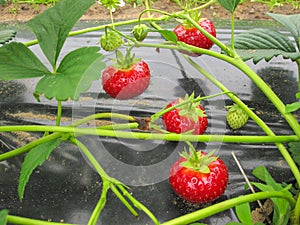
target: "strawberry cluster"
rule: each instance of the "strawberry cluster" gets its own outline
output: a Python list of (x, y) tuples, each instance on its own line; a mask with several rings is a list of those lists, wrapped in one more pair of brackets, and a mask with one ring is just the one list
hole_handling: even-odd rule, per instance
[[(169, 181), (172, 188), (177, 195), (186, 201), (198, 204), (206, 203), (214, 200), (220, 197), (224, 192), (226, 188), (228, 180), (228, 172), (225, 163), (218, 157), (213, 155), (215, 152), (206, 153), (202, 151), (196, 151), (189, 142), (189, 152), (185, 151), (180, 154), (180, 158), (174, 163), (170, 169)], [(127, 49), (125, 57), (118, 49), (124, 43), (119, 33), (112, 29), (106, 32), (100, 39), (100, 44), (105, 51), (116, 51), (116, 59), (117, 63), (106, 68), (102, 74), (102, 85), (105, 92), (113, 98), (122, 100), (136, 97), (143, 93), (148, 87), (150, 83), (150, 70), (147, 63), (131, 54), (131, 49)], [(200, 97), (194, 99), (194, 93), (190, 96), (186, 95), (185, 97), (176, 99), (166, 105), (161, 116), (165, 132), (181, 134), (181, 133), (199, 135), (204, 134), (208, 126), (208, 119), (204, 107), (200, 103)], [(213, 46), (213, 42), (205, 35), (196, 27), (188, 23), (181, 23), (173, 31), (179, 41), (198, 48), (209, 49)], [(246, 119), (246, 117), (236, 106), (229, 109), (227, 116), (228, 124), (234, 129), (241, 127)], [(143, 41), (147, 36), (149, 29), (145, 24), (137, 24), (132, 31), (133, 37), (138, 41)], [(214, 25), (210, 20), (202, 18), (198, 20), (198, 25), (213, 37), (216, 37), (216, 31)], [(149, 120), (140, 120), (144, 123), (140, 125), (138, 129), (149, 130), (154, 128), (154, 121)], [(191, 56), (199, 56), (199, 54), (190, 52), (182, 52)]]

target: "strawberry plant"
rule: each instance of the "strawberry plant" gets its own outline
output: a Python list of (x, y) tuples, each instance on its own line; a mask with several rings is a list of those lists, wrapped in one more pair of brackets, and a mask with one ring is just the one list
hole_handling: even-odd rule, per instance
[[(240, 1), (234, 0), (218, 0), (222, 7), (232, 14), (230, 43), (224, 43), (216, 37), (215, 28), (211, 21), (199, 19), (199, 11), (216, 1), (212, 0), (200, 6), (189, 0), (183, 11), (170, 13), (151, 8), (149, 2), (145, 1), (146, 8), (136, 20), (114, 22), (113, 13), (124, 1), (108, 1), (102, 0), (98, 2), (110, 10), (111, 23), (80, 30), (71, 31), (79, 19), (94, 2), (90, 0), (62, 0), (27, 23), (37, 38), (27, 43), (10, 41), (15, 32), (1, 33), (0, 62), (0, 77), (2, 81), (34, 78), (38, 80), (34, 90), (34, 96), (37, 101), (56, 100), (56, 126), (31, 124), (1, 125), (0, 132), (43, 132), (40, 137), (10, 151), (0, 154), (0, 161), (4, 161), (20, 155), (25, 155), (18, 181), (17, 195), (22, 202), (26, 193), (26, 187), (34, 171), (49, 158), (53, 151), (63, 145), (76, 146), (101, 179), (101, 194), (89, 218), (88, 225), (97, 224), (101, 214), (107, 203), (111, 191), (134, 217), (139, 217), (140, 211), (154, 224), (168, 225), (191, 224), (201, 224), (201, 220), (232, 208), (236, 208), (236, 213), (242, 224), (253, 224), (249, 217), (250, 203), (258, 200), (271, 199), (274, 205), (274, 210), (272, 220), (273, 224), (300, 224), (300, 207), (299, 188), (300, 184), (299, 157), (300, 126), (294, 114), (300, 107), (298, 101), (285, 105), (269, 86), (245, 61), (252, 59), (255, 64), (263, 60), (268, 61), (278, 56), (291, 60), (300, 66), (299, 41), (300, 15), (287, 15), (267, 14), (285, 27), (295, 40), (290, 40), (284, 33), (266, 28), (254, 28), (235, 36), (235, 11)], [(179, 197), (189, 202), (196, 203), (211, 202), (207, 207), (198, 209), (180, 216), (162, 221), (147, 206), (147, 202), (135, 197), (135, 193), (130, 193), (128, 186), (108, 173), (88, 147), (88, 138), (83, 140), (79, 138), (92, 136), (112, 138), (116, 141), (127, 139), (136, 139), (142, 145), (151, 140), (159, 141), (187, 142), (191, 150), (182, 154), (178, 162), (171, 166), (170, 186)], [(139, 48), (143, 48), (181, 52), (188, 65), (217, 87), (220, 91), (209, 96), (181, 96), (150, 115), (135, 116), (117, 111), (99, 112), (79, 118), (67, 125), (60, 124), (65, 101), (79, 101), (81, 95), (88, 91), (94, 81), (102, 83), (104, 91), (111, 97), (125, 104), (127, 99), (143, 95), (146, 88), (151, 88), (149, 68), (147, 62), (136, 58), (131, 52)], [(275, 145), (294, 178), (293, 184), (281, 184), (275, 181), (265, 167), (257, 167), (252, 174), (260, 181), (251, 183), (259, 190), (255, 193), (232, 197), (224, 200), (219, 198), (224, 193), (228, 179), (226, 161), (221, 161), (219, 157), (214, 157), (203, 148), (201, 152), (193, 150), (192, 141), (196, 144), (207, 143), (269, 144)], [(230, 90), (219, 80), (198, 63), (197, 59), (202, 56), (206, 59), (214, 59), (222, 61), (241, 71), (264, 93), (286, 122), (292, 134), (277, 134), (253, 109), (248, 107), (240, 96)], [(213, 114), (209, 114), (199, 102), (217, 97), (222, 95), (234, 103), (243, 116), (244, 121), (236, 120), (236, 116), (228, 116), (230, 121), (235, 120), (233, 130), (241, 126), (249, 116), (266, 135), (232, 135), (226, 134), (222, 135), (205, 131)], [(98, 46), (83, 46), (61, 55), (67, 37), (100, 30), (105, 31)], [(196, 44), (188, 41), (177, 34), (177, 29), (164, 29), (162, 25), (164, 21), (170, 21), (174, 19), (183, 21), (200, 37)], [(0, 212), (0, 224), (58, 224), (53, 222), (15, 216), (3, 208)], [(118, 68), (105, 65), (105, 54), (101, 53), (101, 49), (116, 52)], [(37, 43), (48, 62), (43, 62), (29, 47)], [(191, 181), (200, 181), (207, 182), (201, 190), (192, 190)], [(160, 34), (163, 40), (153, 42), (147, 38), (150, 33)], [(121, 32), (115, 28), (126, 25), (131, 27), (132, 32)], [(98, 124), (93, 127), (88, 126), (93, 122), (108, 119), (110, 123)], [(169, 128), (175, 125), (181, 126), (182, 120), (188, 124), (183, 128)], [(126, 46), (129, 50), (123, 55), (121, 45)], [(160, 13), (161, 17), (152, 17), (152, 12)], [(212, 43), (217, 49), (211, 50)], [(299, 100), (299, 92), (295, 96)], [(262, 150), (260, 156), (265, 157)], [(198, 55), (198, 58), (188, 57)]]

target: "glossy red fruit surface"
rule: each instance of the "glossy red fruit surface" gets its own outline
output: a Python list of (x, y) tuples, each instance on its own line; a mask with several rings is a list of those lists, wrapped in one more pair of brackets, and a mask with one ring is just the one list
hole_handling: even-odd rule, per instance
[(108, 67), (103, 71), (102, 76), (102, 82), (103, 88), (107, 94), (114, 98), (119, 99), (128, 99), (133, 98), (141, 94), (148, 88), (150, 81), (150, 70), (147, 63), (141, 60), (137, 63), (133, 65), (128, 69), (119, 69), (112, 66)]
[[(193, 46), (206, 49), (210, 49), (212, 47), (214, 43), (203, 34), (195, 27), (190, 27), (180, 24), (174, 29), (174, 33), (176, 34), (178, 41), (181, 41)], [(202, 18), (198, 23), (201, 27), (213, 36), (216, 37), (216, 30), (214, 25), (212, 21), (207, 19)], [(192, 55), (194, 53), (188, 53)]]
[[(196, 122), (188, 113), (186, 116), (180, 115), (180, 108), (176, 108), (164, 114), (162, 117), (163, 124), (167, 131), (177, 133), (177, 134), (186, 132), (190, 131), (194, 131), (192, 133), (197, 135), (202, 134), (205, 132), (208, 126), (208, 120), (206, 116), (197, 116), (198, 120)], [(179, 99), (176, 99), (169, 103), (165, 108), (169, 108), (179, 103)], [(195, 107), (200, 109), (205, 115), (205, 112), (203, 106), (199, 105)]]
[[(172, 188), (177, 195), (183, 199), (189, 202), (197, 204), (203, 204), (215, 200), (221, 196), (225, 191), (227, 186), (228, 180), (228, 171), (226, 166), (224, 162), (219, 158), (211, 162), (207, 165), (209, 169), (209, 173), (204, 173), (200, 171), (196, 170), (192, 168), (185, 167), (181, 164), (187, 161), (187, 159), (183, 157), (180, 157), (179, 160), (174, 163), (170, 169), (169, 181)], [(200, 157), (206, 154), (202, 152)]]

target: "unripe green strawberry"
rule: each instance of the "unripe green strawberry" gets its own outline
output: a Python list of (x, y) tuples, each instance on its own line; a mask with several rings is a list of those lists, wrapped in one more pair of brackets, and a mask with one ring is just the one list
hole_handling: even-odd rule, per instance
[(148, 33), (148, 29), (149, 29), (147, 25), (143, 24), (139, 24), (139, 25), (134, 26), (133, 31), (132, 30), (133, 35), (137, 41), (142, 41), (147, 37)]
[(233, 129), (238, 129), (244, 126), (248, 120), (249, 117), (247, 113), (241, 108), (237, 104), (233, 104), (235, 105), (225, 107), (228, 108), (228, 111), (226, 115), (227, 122), (229, 126)]
[(113, 51), (118, 49), (123, 43), (123, 41), (121, 37), (117, 32), (110, 30), (111, 31), (106, 31), (104, 35), (101, 36), (100, 40), (100, 44), (102, 48), (106, 51)]

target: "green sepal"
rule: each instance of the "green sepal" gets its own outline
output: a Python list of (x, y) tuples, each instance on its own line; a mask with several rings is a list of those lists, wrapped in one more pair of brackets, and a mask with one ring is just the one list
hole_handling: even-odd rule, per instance
[(132, 55), (131, 53), (131, 49), (133, 48), (128, 48), (127, 50), (126, 48), (126, 52), (125, 56), (123, 55), (121, 51), (117, 50), (116, 53), (116, 62), (113, 66), (117, 68), (122, 69), (124, 70), (129, 69), (135, 64), (141, 61), (141, 58), (136, 58), (134, 52)]
[(226, 106), (226, 107), (228, 110), (228, 112), (237, 112), (238, 114), (242, 114), (246, 112), (237, 104), (232, 104), (234, 105)]
[(200, 105), (200, 97), (199, 95), (196, 99), (193, 92), (189, 97), (186, 93), (186, 96), (185, 95), (184, 99), (179, 99), (179, 103), (181, 103), (187, 100), (188, 100), (188, 103), (186, 104), (181, 105), (183, 106), (178, 107), (179, 113), (179, 115), (193, 119), (194, 123), (198, 121), (198, 117), (206, 117), (206, 115), (203, 110), (197, 107)]
[(203, 173), (207, 174), (210, 173), (209, 164), (213, 162), (218, 159), (218, 157), (213, 155), (215, 151), (215, 150), (212, 151), (206, 154), (202, 154), (202, 152), (200, 151), (196, 151), (194, 147), (190, 146), (189, 148), (189, 152), (185, 151), (187, 150), (185, 148), (184, 151), (180, 153), (180, 156), (186, 159), (187, 160), (183, 162), (182, 161), (181, 166)]

